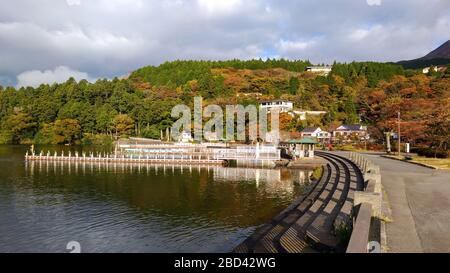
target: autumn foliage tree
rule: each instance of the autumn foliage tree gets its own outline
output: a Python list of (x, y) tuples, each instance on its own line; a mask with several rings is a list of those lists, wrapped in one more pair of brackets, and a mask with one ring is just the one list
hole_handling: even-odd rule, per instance
[(130, 136), (132, 135), (135, 128), (135, 125), (134, 120), (127, 115), (125, 114), (119, 114), (114, 118), (113, 125), (116, 137)]
[(32, 120), (32, 118), (29, 114), (24, 112), (21, 108), (15, 108), (14, 113), (8, 116), (3, 124), (3, 137), (5, 142), (14, 143), (20, 143), (27, 138), (31, 138), (33, 130), (37, 124)]
[(427, 128), (426, 127), (427, 136), (431, 141), (432, 146), (435, 148), (435, 151), (441, 150), (446, 151), (449, 149), (450, 141), (450, 97), (440, 101), (440, 103), (436, 105), (436, 107), (431, 115), (430, 115), (426, 124)]

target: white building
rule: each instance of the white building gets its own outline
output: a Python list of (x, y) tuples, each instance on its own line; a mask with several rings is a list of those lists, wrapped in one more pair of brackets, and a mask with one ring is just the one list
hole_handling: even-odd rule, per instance
[(325, 76), (327, 76), (332, 70), (332, 66), (309, 66), (311, 67), (307, 67), (306, 70), (308, 72), (319, 74)]
[(324, 131), (322, 131), (317, 134), (317, 138), (320, 142), (325, 143), (330, 142), (331, 140), (332, 134), (330, 132)]
[(338, 127), (333, 133), (334, 140), (337, 141), (341, 140), (344, 142), (350, 142), (354, 140), (367, 140), (369, 139), (369, 135), (367, 131), (367, 127), (359, 124), (356, 124), (352, 125), (343, 125)]
[(315, 138), (321, 142), (321, 143), (328, 142), (331, 140), (331, 133), (326, 131), (324, 131), (319, 127), (308, 127), (303, 130), (302, 129), (301, 136), (304, 137), (310, 137)]
[(295, 110), (292, 112), (296, 115), (300, 116), (300, 120), (306, 120), (308, 115), (315, 116), (325, 115), (328, 112), (324, 111), (309, 111)]
[(317, 137), (318, 133), (322, 131), (320, 127), (306, 127), (308, 128), (304, 128), (301, 133), (301, 137)]
[(438, 67), (436, 66), (433, 66), (429, 67), (423, 68), (422, 72), (424, 73), (422, 74), (427, 74), (431, 71), (436, 72), (438, 72)]
[(178, 141), (185, 143), (192, 142), (193, 140), (192, 135), (190, 131), (183, 131), (183, 132), (180, 137), (180, 140)]
[(272, 101), (263, 101), (260, 105), (261, 108), (263, 108), (267, 109), (267, 112), (269, 112), (275, 109), (278, 109), (280, 113), (289, 112), (293, 110), (293, 102), (284, 100), (274, 100)]
[(288, 113), (292, 116), (296, 116), (295, 115), (299, 116), (300, 121), (301, 120), (306, 120), (308, 115), (313, 116), (317, 116), (324, 115), (328, 112), (324, 111), (316, 111), (298, 110), (294, 110), (294, 106), (293, 102), (285, 100), (274, 100), (270, 101), (263, 101), (260, 105), (261, 108), (263, 108), (267, 109), (268, 114), (269, 113), (275, 109), (279, 109), (279, 113)]

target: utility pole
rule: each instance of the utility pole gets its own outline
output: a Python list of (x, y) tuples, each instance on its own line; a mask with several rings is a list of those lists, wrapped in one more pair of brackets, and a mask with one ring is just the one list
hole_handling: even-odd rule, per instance
[(399, 110), (398, 115), (398, 154), (400, 157), (401, 149), (401, 127), (400, 129), (401, 115)]

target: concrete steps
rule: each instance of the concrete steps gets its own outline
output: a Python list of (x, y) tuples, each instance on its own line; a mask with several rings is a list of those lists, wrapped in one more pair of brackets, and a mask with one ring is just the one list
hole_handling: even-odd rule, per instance
[(350, 178), (348, 170), (342, 166), (337, 165), (340, 174), (344, 173), (346, 176), (340, 175), (333, 192), (331, 196), (323, 206), (312, 223), (308, 227), (306, 230), (305, 238), (307, 242), (312, 245), (312, 247), (321, 252), (338, 252), (339, 240), (334, 234), (334, 222), (342, 207), (345, 202), (350, 184)]
[(284, 252), (283, 248), (280, 245), (280, 238), (295, 221), (304, 214), (312, 204), (314, 204), (318, 197), (318, 196), (324, 189), (330, 179), (332, 171), (330, 166), (327, 166), (324, 170), (322, 177), (316, 184), (313, 188), (300, 203), (296, 206), (274, 218), (275, 221), (273, 221), (272, 226), (266, 234), (262, 235), (260, 241), (256, 243), (254, 247), (256, 251), (261, 251), (266, 250), (266, 252)]
[(318, 155), (328, 161), (322, 177), (306, 195), (299, 198), (290, 206), (276, 217), (268, 224), (260, 228), (251, 236), (235, 249), (234, 252), (241, 252), (275, 253), (280, 252), (287, 253), (334, 252), (341, 252), (345, 250), (336, 234), (336, 230), (345, 225), (351, 225), (351, 218), (353, 207), (354, 192), (363, 187), (363, 179), (360, 171), (355, 165), (346, 159), (332, 154), (318, 152)]

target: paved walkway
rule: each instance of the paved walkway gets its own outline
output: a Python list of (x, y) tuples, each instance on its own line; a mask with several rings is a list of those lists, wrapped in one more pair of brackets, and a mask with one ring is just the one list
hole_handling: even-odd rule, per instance
[(439, 170), (435, 170), (403, 162), (385, 158), (369, 153), (368, 157), (381, 168), (382, 182), (389, 201), (392, 212), (393, 223), (386, 223), (387, 244), (390, 252), (450, 252), (450, 171)]

